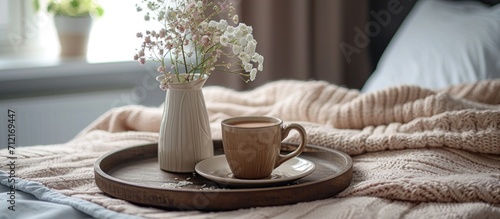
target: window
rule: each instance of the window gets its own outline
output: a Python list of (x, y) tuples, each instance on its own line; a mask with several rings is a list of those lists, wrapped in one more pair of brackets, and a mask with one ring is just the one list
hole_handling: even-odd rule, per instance
[(141, 2), (137, 0), (102, 0), (98, 2), (103, 6), (105, 11), (103, 16), (95, 20), (89, 41), (88, 62), (102, 62), (117, 60), (133, 60), (135, 49), (139, 48), (140, 40), (136, 38), (136, 33), (140, 31), (144, 31), (152, 25), (148, 22), (145, 22), (142, 14), (136, 11), (135, 3)]
[(8, 0), (0, 0), (0, 33), (2, 36), (5, 35), (6, 29), (7, 29), (9, 13), (8, 6), (9, 5), (7, 1)]
[(25, 42), (25, 38), (21, 29), (22, 25), (21, 18), (24, 18), (22, 9), (24, 4), (24, 0), (18, 1), (0, 0), (0, 52), (10, 52), (18, 50), (21, 44), (22, 46)]
[[(32, 0), (0, 0), (0, 55), (4, 61), (9, 58), (4, 56), (14, 56), (31, 57), (38, 60), (43, 58), (44, 61), (49, 60), (58, 60), (58, 53), (60, 48), (57, 35), (52, 18), (53, 14), (47, 14), (44, 10), (39, 13), (35, 13), (32, 6)], [(135, 4), (141, 1), (133, 0), (100, 0), (99, 2), (103, 7), (105, 11), (103, 16), (94, 20), (88, 46), (87, 61), (91, 63), (123, 61), (131, 61), (136, 48), (139, 48), (140, 42), (135, 36), (138, 31), (144, 31), (147, 27), (152, 25), (143, 20), (143, 15), (137, 12)]]

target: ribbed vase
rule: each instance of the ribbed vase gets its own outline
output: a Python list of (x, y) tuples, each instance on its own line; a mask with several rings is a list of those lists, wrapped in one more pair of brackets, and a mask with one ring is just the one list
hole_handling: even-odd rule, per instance
[(213, 156), (213, 145), (209, 121), (202, 89), (207, 77), (187, 82), (179, 82), (169, 83), (164, 105), (164, 110), (162, 118), (159, 136), (159, 141), (158, 156), (160, 168), (164, 171), (185, 173), (188, 172), (194, 172), (194, 168), (197, 162)]

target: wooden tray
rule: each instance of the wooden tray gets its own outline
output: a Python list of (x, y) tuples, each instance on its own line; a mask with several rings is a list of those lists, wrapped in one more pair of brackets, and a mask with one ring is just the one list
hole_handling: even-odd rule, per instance
[[(352, 159), (345, 153), (335, 150), (313, 145), (307, 145), (307, 152), (303, 152), (300, 156), (315, 163), (316, 167), (315, 171), (310, 175), (286, 185), (261, 188), (232, 188), (213, 182), (194, 173), (182, 174), (166, 172), (161, 170), (158, 165), (157, 154), (157, 144), (149, 144), (120, 149), (104, 155), (97, 160), (94, 166), (96, 184), (103, 192), (111, 196), (141, 205), (177, 210), (199, 210), (206, 211), (223, 210), (267, 206), (285, 205), (331, 197), (348, 187), (352, 178)], [(223, 154), (222, 141), (214, 141), (215, 155)], [(294, 148), (296, 144), (286, 144), (286, 148)]]

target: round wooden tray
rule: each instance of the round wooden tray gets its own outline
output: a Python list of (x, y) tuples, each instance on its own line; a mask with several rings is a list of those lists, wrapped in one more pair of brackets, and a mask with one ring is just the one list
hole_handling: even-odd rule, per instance
[[(349, 186), (352, 178), (352, 159), (345, 153), (335, 150), (313, 145), (307, 145), (306, 150), (299, 157), (315, 162), (316, 168), (313, 173), (301, 179), (285, 185), (261, 188), (233, 188), (218, 184), (194, 173), (182, 174), (163, 171), (158, 167), (157, 152), (157, 144), (149, 144), (120, 149), (101, 156), (94, 165), (95, 179), (97, 185), (105, 194), (141, 205), (176, 210), (200, 210), (204, 211), (225, 210), (231, 210), (243, 208), (284, 205), (327, 198), (340, 192)], [(214, 141), (214, 150), (216, 155), (223, 154), (222, 141)], [(286, 148), (294, 149), (297, 145), (285, 143)]]

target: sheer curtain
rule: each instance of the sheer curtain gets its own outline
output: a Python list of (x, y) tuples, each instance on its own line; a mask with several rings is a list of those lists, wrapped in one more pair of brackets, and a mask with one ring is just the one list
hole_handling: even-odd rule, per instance
[[(363, 30), (368, 21), (368, 1), (362, 0), (241, 0), (236, 2), (241, 21), (253, 27), (254, 36), (258, 43), (256, 51), (265, 57), (263, 72), (259, 72), (255, 81), (246, 83), (236, 76), (222, 73), (214, 72), (217, 76), (208, 81), (208, 85), (221, 85), (239, 90), (247, 90), (274, 80), (285, 79), (314, 80), (324, 80), (335, 84), (352, 88), (360, 88), (368, 77), (372, 68), (368, 59), (367, 42), (356, 42), (362, 39), (354, 29)], [(349, 50), (342, 52), (341, 45), (350, 45)]]

